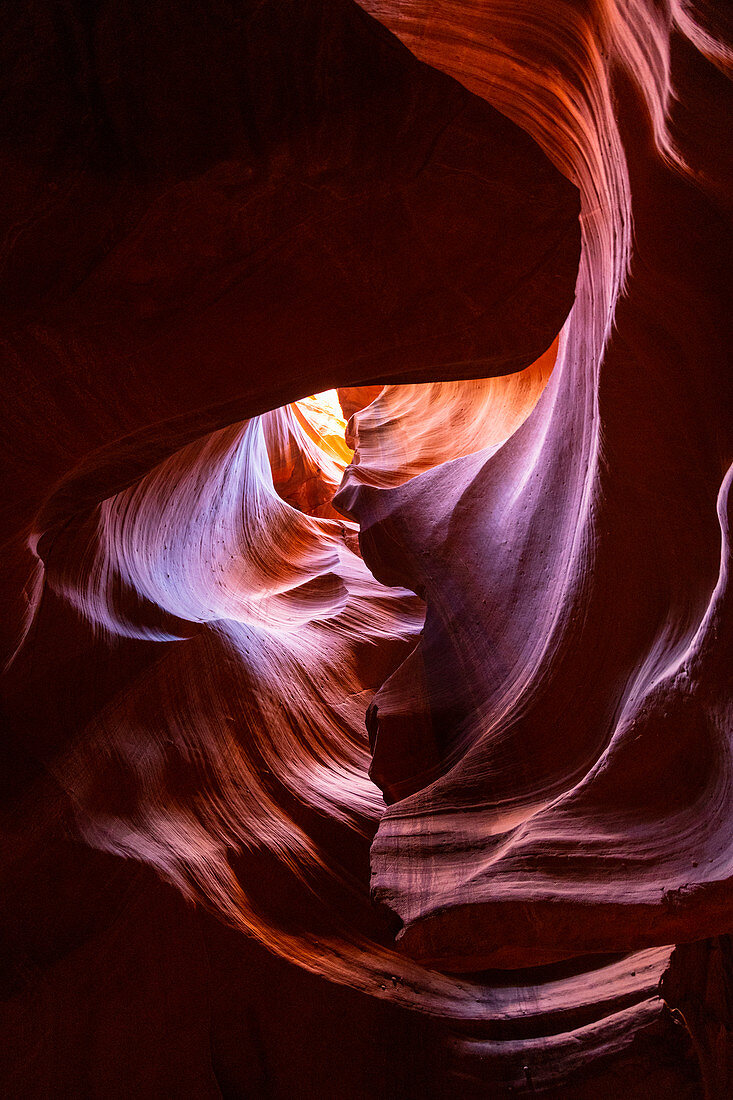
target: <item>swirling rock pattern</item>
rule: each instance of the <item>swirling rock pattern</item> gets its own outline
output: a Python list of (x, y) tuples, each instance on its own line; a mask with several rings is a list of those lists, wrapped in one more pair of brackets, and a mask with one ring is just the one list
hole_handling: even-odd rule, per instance
[(3, 616), (2, 1079), (6, 1096), (395, 1096), (718, 1097), (730, 1093), (731, 902), (730, 287), (730, 30), (717, 7), (671, 0), (361, 1), (52, 4), (10, 4), (3, 37), (3, 311)]
[[(686, 23), (666, 42), (656, 24), (656, 84), (650, 80), (632, 4), (607, 13), (631, 73), (642, 85), (650, 111), (647, 140), (630, 131), (622, 111), (615, 127), (619, 161), (606, 166), (626, 202), (592, 212), (586, 228), (586, 256), (623, 240), (623, 215), (634, 221), (634, 240), (623, 288), (595, 285), (585, 264), (553, 378), (534, 414), (497, 453), (479, 453), (390, 491), (345, 486), (343, 499), (360, 521), (369, 564), (426, 595), (428, 620), (420, 645), (374, 700), (375, 762), (384, 789), (395, 797), (412, 795), (384, 817), (375, 848), (377, 892), (395, 905), (404, 924), (403, 939), (423, 957), (457, 966), (555, 955), (559, 944), (595, 951), (699, 934), (725, 931), (730, 893), (730, 710), (719, 676), (727, 638), (730, 415), (724, 347), (729, 281), (711, 287), (693, 316), (678, 305), (696, 244), (715, 273), (722, 270), (719, 211), (714, 188), (703, 198), (709, 164), (693, 162), (664, 114)], [(501, 5), (473, 17), (447, 7), (429, 19), (410, 6), (391, 24), (432, 61), (458, 36), (477, 67), (492, 24), (505, 16)], [(595, 194), (586, 175), (590, 153), (572, 172), (588, 203)], [(605, 305), (611, 312), (598, 349), (588, 336)], [(671, 240), (659, 231), (660, 201), (678, 226)], [(576, 10), (556, 13), (566, 29), (587, 29)], [(597, 137), (603, 121), (583, 105), (596, 130), (577, 133), (579, 146)], [(692, 416), (683, 396), (699, 386), (708, 393)], [(706, 329), (706, 371), (699, 370), (700, 325)], [(685, 447), (680, 447), (680, 407), (685, 406)], [(460, 808), (461, 827), (453, 831), (449, 818)], [(664, 158), (679, 171), (676, 177), (657, 162)], [(579, 399), (592, 377), (592, 400)], [(658, 355), (673, 340), (675, 354)]]

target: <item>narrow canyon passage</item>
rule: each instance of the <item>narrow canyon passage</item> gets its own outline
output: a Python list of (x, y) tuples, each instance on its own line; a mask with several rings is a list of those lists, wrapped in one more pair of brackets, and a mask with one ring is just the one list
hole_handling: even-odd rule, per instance
[(26, 1), (9, 5), (2, 50), (0, 392), (2, 396), (0, 848), (0, 1090), (9, 1097), (487, 1097), (538, 1094), (560, 1100), (728, 1097), (733, 1081), (731, 590), (731, 98), (732, 30), (721, 8), (704, 0), (262, 0)]
[[(149, 649), (151, 665), (100, 709), (69, 753), (54, 762), (55, 778), (70, 796), (82, 836), (94, 848), (146, 862), (182, 891), (290, 958), (351, 978), (334, 945), (332, 963), (312, 959), (314, 928), (293, 937), (287, 927), (314, 907), (349, 940), (354, 927), (373, 924), (366, 879), (357, 884), (357, 917), (353, 916), (351, 846), (370, 840), (385, 805), (367, 773), (374, 773), (365, 717), (375, 695), (413, 649), (424, 623), (424, 603), (410, 590), (382, 585), (360, 558), (357, 524), (335, 510), (334, 495), (346, 485), (394, 485), (457, 456), (500, 447), (527, 417), (548, 381), (557, 348), (556, 340), (545, 356), (521, 373), (477, 382), (330, 390), (204, 437), (166, 459), (133, 487), (102, 502), (83, 522), (67, 525), (46, 565), (44, 583), (90, 627), (93, 651), (115, 650), (123, 638)], [(288, 869), (280, 898), (269, 876), (252, 878), (246, 860), (253, 853), (283, 861)], [(318, 814), (341, 827), (324, 848)], [(349, 966), (373, 971), (365, 944)], [(318, 900), (293, 900), (301, 879)], [(353, 411), (347, 427), (339, 400)], [(42, 629), (42, 595), (38, 595), (38, 630)]]

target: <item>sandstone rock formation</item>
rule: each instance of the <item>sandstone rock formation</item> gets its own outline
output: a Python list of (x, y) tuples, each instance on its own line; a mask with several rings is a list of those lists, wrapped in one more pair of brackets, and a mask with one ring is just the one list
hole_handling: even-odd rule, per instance
[(730, 83), (733, 34), (719, 9), (700, 0), (382, 1), (27, 2), (8, 5), (3, 48), (3, 530), (2, 1073), (5, 1096), (386, 1096), (725, 1097), (731, 1085), (731, 716)]

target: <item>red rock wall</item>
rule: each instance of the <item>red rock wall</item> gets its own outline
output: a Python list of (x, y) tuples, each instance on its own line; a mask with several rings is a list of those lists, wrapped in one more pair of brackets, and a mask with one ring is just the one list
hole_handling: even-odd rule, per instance
[[(4, 33), (3, 458), (3, 899), (3, 1091), (10, 1096), (482, 1096), (540, 1092), (559, 1097), (726, 1096), (730, 1085), (731, 772), (729, 531), (730, 435), (730, 31), (719, 8), (637, 0), (553, 3), (309, 3), (36, 3), (10, 5)], [(337, 385), (355, 454), (320, 439), (317, 412), (291, 401)]]

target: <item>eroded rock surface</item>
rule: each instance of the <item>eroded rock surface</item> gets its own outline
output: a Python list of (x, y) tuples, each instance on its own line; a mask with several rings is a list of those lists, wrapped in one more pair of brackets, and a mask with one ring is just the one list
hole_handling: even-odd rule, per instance
[(731, 750), (730, 437), (730, 32), (719, 9), (702, 4), (388, 0), (237, 3), (36, 3), (10, 4), (3, 33), (3, 448), (3, 705), (2, 1083), (7, 1096), (389, 1096), (724, 1097), (730, 1089)]

